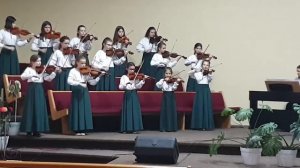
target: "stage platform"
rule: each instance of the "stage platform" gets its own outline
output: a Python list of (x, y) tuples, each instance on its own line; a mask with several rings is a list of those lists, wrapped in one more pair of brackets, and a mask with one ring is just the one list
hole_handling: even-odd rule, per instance
[[(175, 137), (178, 142), (180, 154), (177, 164), (171, 166), (186, 166), (212, 168), (217, 167), (247, 167), (242, 164), (239, 149), (239, 145), (236, 143), (226, 141), (219, 151), (220, 155), (211, 157), (208, 154), (208, 147), (211, 142), (210, 140), (216, 137), (221, 131), (224, 132), (227, 137), (244, 137), (248, 135), (249, 130), (245, 128), (232, 128), (230, 129), (216, 129), (213, 131), (202, 131), (190, 130), (174, 132), (142, 131), (138, 134), (124, 134), (116, 132), (104, 132), (90, 133), (86, 136), (78, 136), (55, 134), (43, 134), (43, 136), (38, 138), (34, 137), (28, 137), (24, 135), (10, 137), (6, 158), (11, 159), (36, 161), (79, 162), (102, 163), (136, 164), (134, 154), (133, 156), (134, 146), (134, 141), (137, 136), (164, 137)], [(276, 157), (263, 157), (261, 164), (257, 167), (276, 167)], [(287, 137), (289, 142), (292, 138), (290, 133), (286, 132), (281, 132), (281, 134)], [(300, 159), (297, 158), (296, 165), (300, 166)]]

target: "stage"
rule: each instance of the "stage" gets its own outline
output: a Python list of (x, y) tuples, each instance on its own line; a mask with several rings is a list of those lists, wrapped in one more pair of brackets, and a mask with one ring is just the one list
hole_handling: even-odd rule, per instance
[[(237, 143), (227, 142), (221, 147), (218, 156), (209, 157), (208, 152), (208, 147), (211, 142), (210, 140), (216, 137), (221, 131), (225, 133), (226, 137), (244, 137), (248, 135), (249, 130), (245, 128), (232, 128), (230, 129), (216, 129), (213, 131), (200, 131), (190, 130), (174, 132), (143, 131), (138, 134), (124, 134), (116, 132), (104, 132), (90, 133), (86, 136), (79, 136), (55, 134), (43, 134), (43, 136), (39, 138), (22, 135), (14, 137), (10, 137), (7, 155), (7, 159), (38, 161), (79, 162), (102, 163), (125, 164), (138, 164), (135, 162), (134, 149), (134, 141), (137, 136), (160, 137), (174, 137), (177, 139), (180, 153), (177, 164), (169, 166), (178, 166), (207, 167), (215, 168), (216, 167), (247, 167), (242, 164), (239, 150), (239, 146)], [(276, 157), (262, 157), (261, 163), (258, 167), (276, 167)], [(286, 132), (280, 132), (280, 134), (287, 136), (288, 142), (292, 138), (290, 133)], [(300, 167), (300, 159), (298, 159), (295, 164)], [(156, 162), (150, 165), (158, 165)]]

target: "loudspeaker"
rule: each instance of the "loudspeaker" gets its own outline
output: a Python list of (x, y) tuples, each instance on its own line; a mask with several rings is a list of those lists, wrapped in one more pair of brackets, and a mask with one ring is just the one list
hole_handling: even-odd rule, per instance
[(148, 163), (160, 163), (173, 164), (177, 163), (178, 158), (179, 154), (178, 146), (176, 138), (157, 137), (138, 136), (135, 140), (134, 155), (136, 156), (136, 160), (137, 162)]

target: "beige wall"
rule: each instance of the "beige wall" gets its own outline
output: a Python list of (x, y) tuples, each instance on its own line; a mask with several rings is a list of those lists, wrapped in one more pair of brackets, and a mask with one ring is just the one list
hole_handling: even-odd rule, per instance
[[(205, 45), (210, 44), (208, 51), (219, 58), (211, 64), (224, 63), (216, 68), (215, 78), (210, 88), (215, 91), (223, 91), (228, 106), (249, 106), (248, 90), (265, 90), (264, 79), (269, 78), (294, 78), (296, 74), (295, 67), (299, 64), (300, 42), (300, 26), (299, 22), (300, 10), (300, 0), (294, 0), (170, 0), (54, 0), (0, 0), (0, 24), (4, 24), (6, 15), (14, 15), (17, 19), (17, 24), (35, 33), (39, 32), (42, 21), (49, 20), (57, 30), (71, 37), (75, 36), (77, 25), (83, 24), (89, 27), (95, 22), (97, 23), (90, 32), (101, 39), (95, 42), (91, 55), (99, 49), (102, 39), (107, 36), (112, 37), (116, 25), (123, 25), (127, 32), (134, 30), (129, 36), (134, 44), (130, 49), (135, 52), (135, 46), (142, 37), (149, 26), (157, 26), (160, 21), (159, 35), (169, 38), (167, 49), (171, 50), (174, 40), (178, 39), (174, 51), (188, 56), (193, 53), (193, 45), (197, 42), (201, 42)], [(27, 62), (31, 53), (29, 46), (19, 49), (20, 62)], [(140, 62), (141, 54), (136, 54), (128, 58), (136, 63)], [(181, 60), (176, 67), (175, 71), (186, 69)], [(182, 73), (182, 77), (186, 77), (186, 73)]]

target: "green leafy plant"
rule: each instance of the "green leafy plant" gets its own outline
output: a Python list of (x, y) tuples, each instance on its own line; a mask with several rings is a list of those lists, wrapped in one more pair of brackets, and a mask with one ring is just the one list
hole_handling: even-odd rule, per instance
[[(260, 115), (263, 111), (267, 111), (272, 112), (272, 110), (270, 106), (266, 105), (261, 105), (261, 109), (255, 122), (254, 127), (255, 129), (249, 130), (248, 136), (246, 137), (225, 137), (225, 136), (224, 132), (221, 132), (217, 137), (217, 138), (212, 139), (212, 143), (209, 147), (209, 152), (210, 156), (218, 154), (218, 150), (221, 145), (223, 141), (231, 141), (239, 144), (243, 147), (248, 148), (262, 148), (262, 153), (269, 156), (276, 155), (281, 148), (282, 147), (281, 138), (278, 134), (274, 133), (276, 132), (277, 124), (276, 124), (272, 122), (264, 124), (258, 127), (259, 128), (255, 128)], [(238, 121), (241, 126), (245, 128), (245, 127), (242, 123), (243, 121), (250, 120), (251, 117), (253, 113), (253, 109), (249, 108), (245, 109), (241, 109), (238, 111), (234, 111), (236, 110), (225, 108), (221, 115), (224, 116), (234, 115), (235, 119)]]

